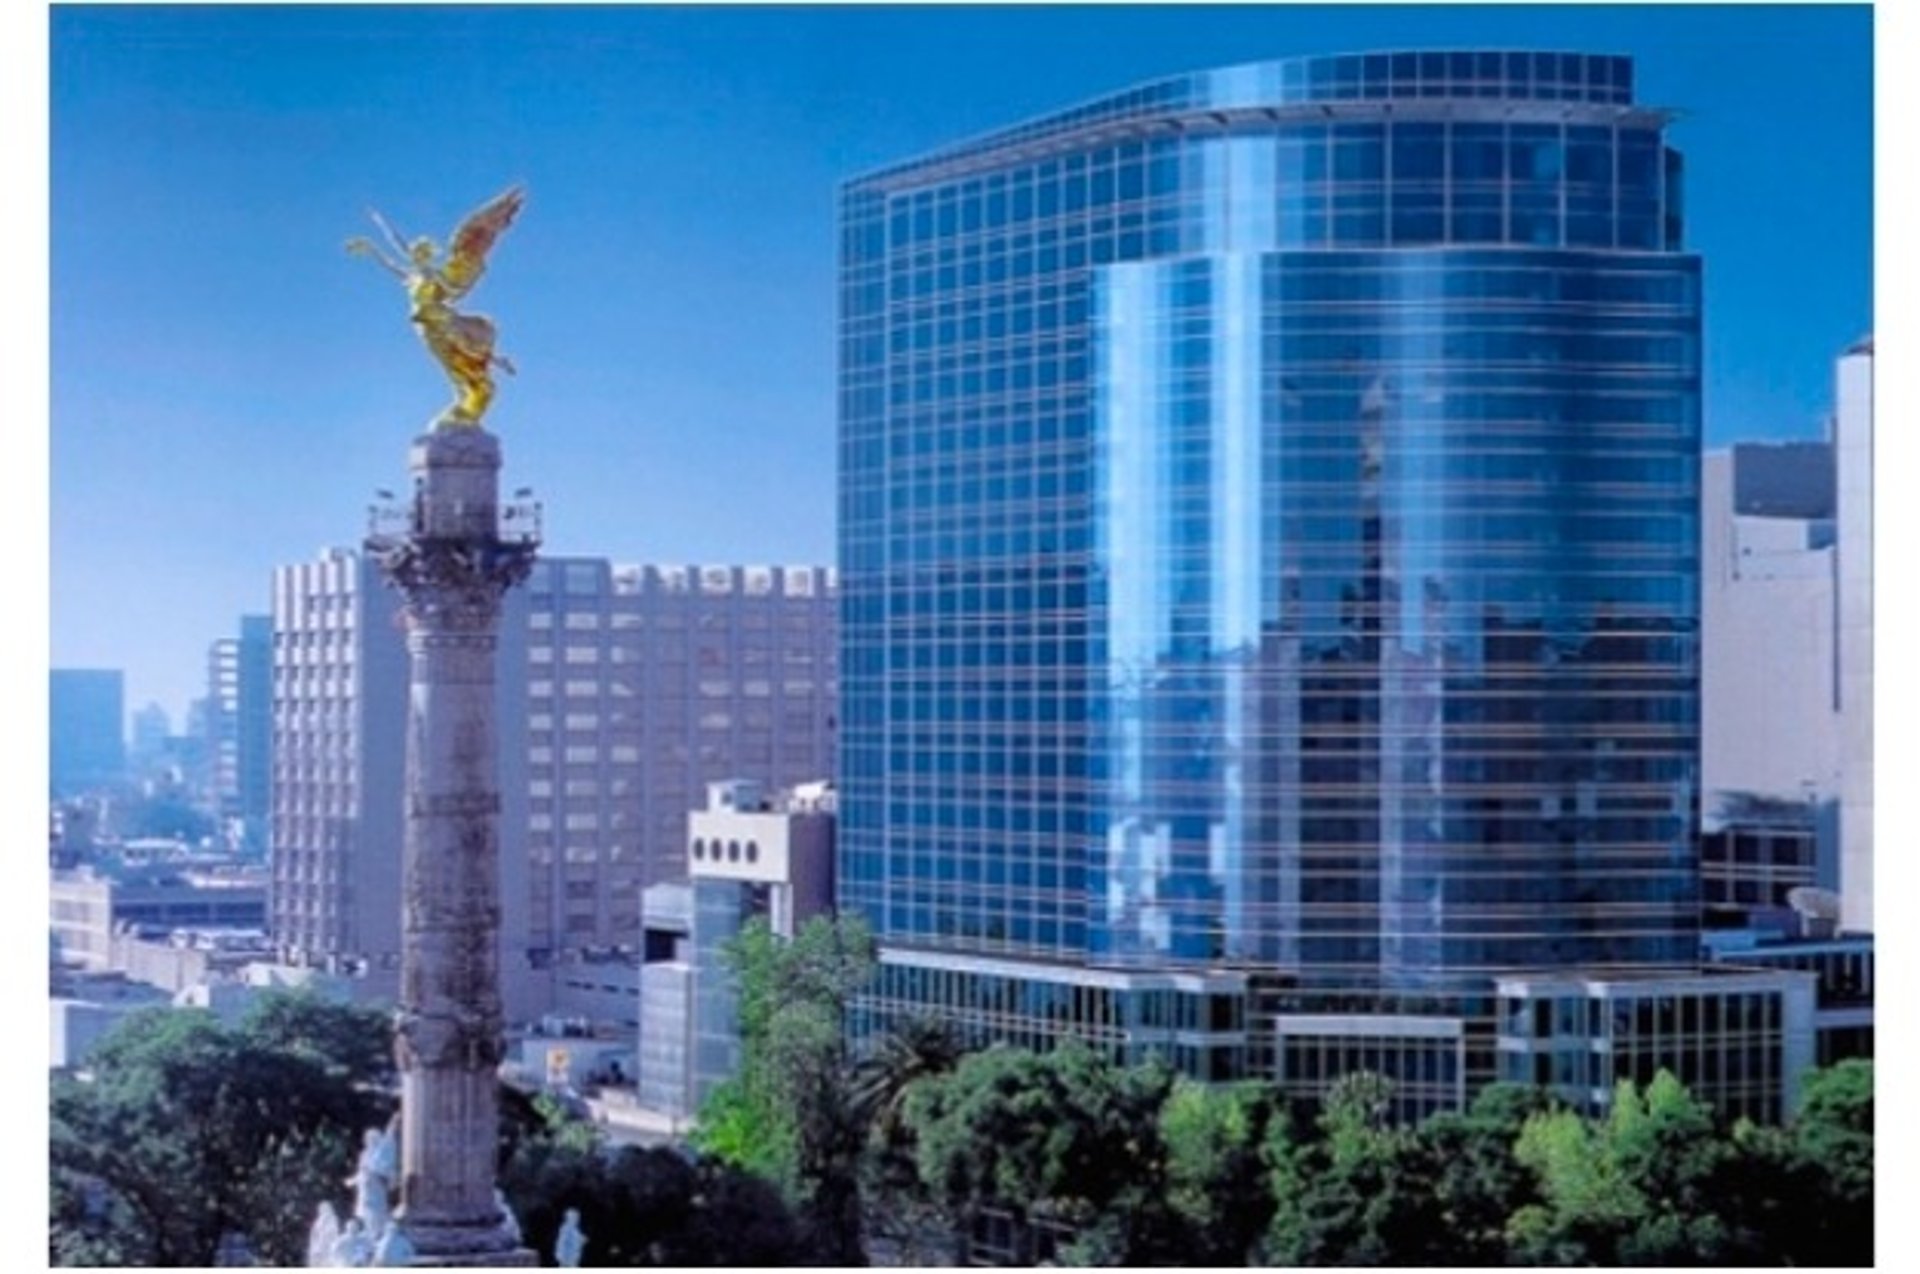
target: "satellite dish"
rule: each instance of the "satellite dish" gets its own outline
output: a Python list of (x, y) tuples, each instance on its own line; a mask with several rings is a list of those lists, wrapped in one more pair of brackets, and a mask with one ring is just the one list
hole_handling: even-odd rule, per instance
[(1789, 891), (1786, 900), (1789, 906), (1802, 916), (1811, 919), (1837, 922), (1841, 916), (1841, 898), (1835, 891), (1812, 886), (1800, 886)]

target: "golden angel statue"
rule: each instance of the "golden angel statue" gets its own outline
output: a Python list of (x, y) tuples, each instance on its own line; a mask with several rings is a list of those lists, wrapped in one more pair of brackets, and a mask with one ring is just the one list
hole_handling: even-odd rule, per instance
[(515, 370), (510, 360), (495, 351), (496, 329), (487, 317), (455, 311), (454, 303), (464, 298), (483, 275), (487, 254), (523, 206), (525, 192), (517, 185), (492, 199), (461, 222), (442, 261), (439, 245), (425, 236), (405, 242), (376, 210), (368, 212), (400, 259), (390, 258), (366, 237), (355, 237), (346, 244), (349, 254), (370, 256), (404, 282), (411, 304), (410, 318), (427, 347), (452, 380), (458, 397), (436, 422), (436, 426), (478, 426), (495, 392), (490, 370), (496, 364), (511, 375)]

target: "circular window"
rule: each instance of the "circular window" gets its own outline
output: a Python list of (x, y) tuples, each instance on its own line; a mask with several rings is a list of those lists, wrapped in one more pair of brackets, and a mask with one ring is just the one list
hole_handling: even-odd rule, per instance
[(741, 856), (741, 848), (738, 841), (729, 841), (727, 847), (727, 853), (729, 861), (738, 862)]
[(746, 861), (750, 863), (756, 863), (759, 855), (759, 848), (757, 842), (749, 840), (746, 845)]
[(701, 839), (695, 839), (692, 845), (692, 854), (695, 859), (703, 859), (705, 856), (705, 842)]

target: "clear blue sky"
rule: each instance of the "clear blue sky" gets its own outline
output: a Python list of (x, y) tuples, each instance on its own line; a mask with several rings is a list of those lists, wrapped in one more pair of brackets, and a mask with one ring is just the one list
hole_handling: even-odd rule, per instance
[(546, 501), (549, 549), (629, 560), (831, 562), (834, 551), (834, 214), (839, 181), (930, 147), (1164, 74), (1296, 54), (1390, 47), (1532, 47), (1632, 54), (1641, 100), (1682, 109), (1672, 138), (1688, 155), (1689, 242), (1705, 256), (1709, 440), (1816, 435), (1829, 405), (1832, 356), (1871, 325), (1872, 21), (1867, 7), (1269, 7), (912, 9), (60, 8), (51, 11), (51, 657), (54, 665), (124, 667), (130, 708), (156, 698), (176, 717), (204, 685), (204, 650), (245, 612), (267, 610), (270, 569), (358, 539), (371, 490), (404, 483), (406, 443), (446, 400), (444, 381), (412, 335), (395, 282), (340, 250), (374, 203), (408, 234), (444, 235), (463, 213), (513, 180), (531, 196), (471, 305), (495, 317), (521, 377), (504, 381), (489, 422), (506, 440), (508, 485), (534, 485)]

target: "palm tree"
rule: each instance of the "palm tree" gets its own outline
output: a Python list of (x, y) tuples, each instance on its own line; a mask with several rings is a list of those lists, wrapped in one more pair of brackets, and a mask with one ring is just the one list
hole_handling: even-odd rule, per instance
[(872, 1050), (853, 1066), (850, 1088), (850, 1108), (858, 1124), (867, 1130), (868, 1152), (865, 1157), (866, 1195), (872, 1211), (868, 1221), (869, 1238), (875, 1243), (876, 1263), (912, 1266), (953, 1264), (956, 1260), (941, 1213), (920, 1184), (914, 1163), (911, 1132), (906, 1128), (904, 1115), (908, 1093), (923, 1080), (936, 1078), (952, 1071), (966, 1050), (947, 1024), (927, 1016), (905, 1020), (876, 1042)]
[(852, 1102), (857, 1118), (884, 1142), (892, 1143), (900, 1131), (907, 1093), (916, 1081), (950, 1072), (967, 1050), (946, 1023), (934, 1018), (918, 1017), (903, 1021), (878, 1041), (872, 1052), (855, 1064), (852, 1085)]

